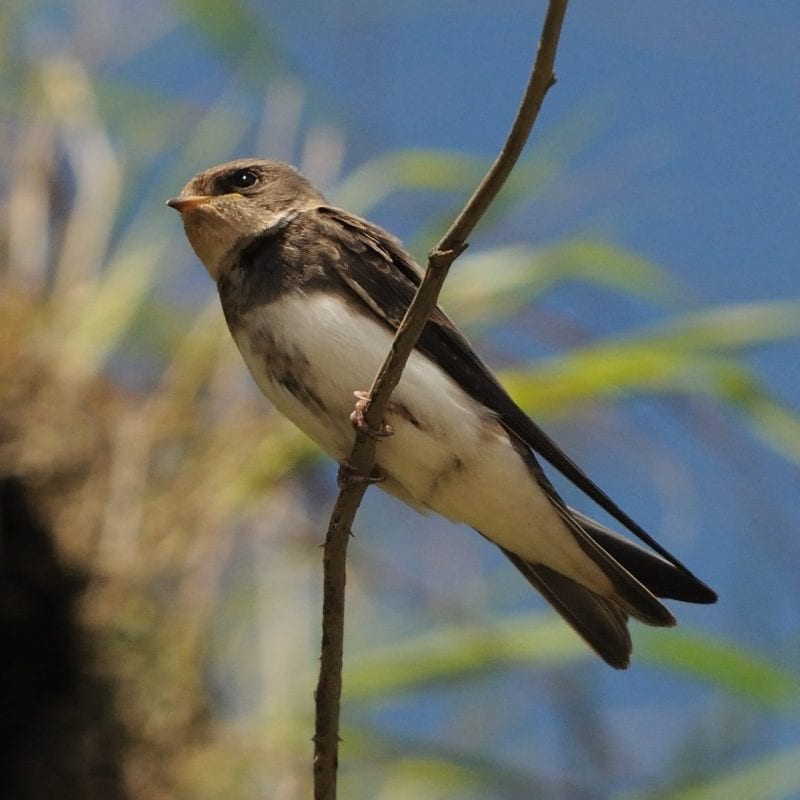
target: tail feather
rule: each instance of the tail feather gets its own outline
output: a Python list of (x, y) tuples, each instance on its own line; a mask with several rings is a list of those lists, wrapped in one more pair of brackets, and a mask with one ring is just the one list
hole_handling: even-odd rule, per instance
[(632, 647), (630, 635), (627, 626), (627, 615), (616, 602), (595, 593), (573, 580), (541, 564), (531, 564), (512, 552), (501, 548), (504, 553), (526, 578), (545, 598), (564, 619), (606, 663), (617, 669), (625, 669), (629, 664)]
[(623, 669), (628, 666), (632, 649), (627, 623), (629, 615), (652, 626), (671, 626), (677, 623), (669, 611), (657, 598), (669, 598), (698, 603), (714, 603), (717, 595), (708, 587), (689, 573), (678, 569), (667, 560), (627, 540), (578, 511), (561, 506), (559, 512), (583, 550), (608, 577), (614, 588), (614, 596), (606, 597), (545, 565), (531, 563), (511, 551), (501, 548), (507, 557), (596, 653), (612, 667)]
[(657, 597), (675, 599), (687, 602), (708, 604), (716, 602), (717, 596), (715, 592), (690, 573), (678, 569), (665, 559), (651, 552), (618, 534), (578, 511), (569, 508), (571, 514), (592, 540), (610, 555)]
[(676, 620), (670, 612), (645, 585), (589, 535), (572, 511), (563, 505), (557, 509), (581, 548), (604, 573), (611, 583), (614, 590), (613, 601), (629, 615), (649, 625), (660, 627), (670, 627), (676, 625)]

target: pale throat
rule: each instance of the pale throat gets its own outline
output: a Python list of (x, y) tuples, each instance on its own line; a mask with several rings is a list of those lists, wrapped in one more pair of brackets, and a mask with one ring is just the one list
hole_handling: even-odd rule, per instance
[(224, 216), (220, 214), (208, 215), (207, 211), (201, 208), (202, 217), (188, 218), (185, 222), (185, 231), (193, 250), (202, 263), (213, 280), (218, 281), (230, 263), (229, 255), (241, 243), (279, 230), (297, 216), (297, 210), (282, 210), (262, 215), (255, 219), (250, 216)]

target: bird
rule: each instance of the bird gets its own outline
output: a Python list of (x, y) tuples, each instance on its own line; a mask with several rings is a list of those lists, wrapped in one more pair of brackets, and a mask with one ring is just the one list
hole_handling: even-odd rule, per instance
[[(438, 305), (430, 316), (393, 393), (377, 440), (376, 469), (380, 487), (415, 509), (466, 524), (497, 545), (524, 577), (607, 664), (621, 670), (629, 665), (632, 649), (629, 618), (657, 627), (672, 627), (677, 621), (661, 600), (667, 598), (700, 604), (716, 602), (718, 595), (640, 527), (516, 404), (448, 316)], [(274, 160), (247, 157), (202, 170), (167, 205), (180, 212), (188, 241), (217, 287), (228, 329), (255, 383), (274, 406), (340, 464), (346, 463), (354, 441), (354, 407), (374, 378), (422, 278), (422, 270), (394, 236), (369, 221), (333, 205), (293, 166)], [(546, 475), (540, 459), (562, 474), (651, 549), (638, 544), (566, 504)]]

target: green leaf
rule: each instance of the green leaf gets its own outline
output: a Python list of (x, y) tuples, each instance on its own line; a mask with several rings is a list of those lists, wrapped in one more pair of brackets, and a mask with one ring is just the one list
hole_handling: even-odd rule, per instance
[(501, 373), (502, 382), (519, 404), (534, 416), (566, 415), (579, 403), (616, 399), (638, 393), (672, 393), (705, 395), (729, 405), (741, 412), (755, 433), (778, 452), (795, 461), (800, 461), (800, 418), (772, 395), (734, 352), (746, 347), (800, 335), (800, 304), (796, 300), (770, 304), (751, 304), (688, 315), (653, 332), (647, 332), (634, 339), (612, 339), (584, 347), (523, 369), (506, 370)]
[[(558, 618), (548, 612), (515, 616), (483, 626), (446, 626), (379, 648), (361, 652), (349, 657), (344, 691), (348, 700), (369, 700), (421, 688), (427, 685), (480, 674), (490, 670), (521, 664), (531, 668), (561, 666), (586, 661), (594, 656), (575, 633)], [(656, 631), (642, 627), (635, 634), (636, 659), (709, 683), (717, 689), (745, 698), (769, 712), (794, 714), (798, 709), (797, 701), (800, 696), (800, 680), (758, 655), (731, 644), (685, 628), (672, 631)]]
[(800, 336), (800, 300), (790, 300), (758, 303), (748, 303), (724, 306), (683, 316), (664, 325), (661, 332), (654, 337), (663, 344), (694, 349), (737, 349)]
[(594, 241), (587, 240), (545, 248), (535, 248), (523, 245), (493, 249), (476, 254), (464, 254), (448, 278), (443, 294), (443, 304), (454, 316), (470, 325), (488, 325), (516, 313), (549, 289), (568, 280), (583, 281), (654, 300), (673, 300), (679, 293), (678, 286), (666, 272), (656, 265), (623, 249)]
[[(338, 205), (356, 213), (364, 214), (395, 191), (431, 191), (464, 193), (464, 202), (483, 177), (489, 165), (488, 159), (469, 155), (456, 151), (413, 149), (391, 151), (367, 162), (350, 174), (331, 194), (332, 200)], [(530, 197), (553, 174), (554, 166), (537, 159), (529, 159), (520, 163), (491, 210), (493, 214), (508, 203), (523, 197)]]
[(475, 777), (469, 769), (444, 759), (407, 756), (393, 761), (388, 767), (378, 797), (382, 800), (405, 800), (410, 797), (424, 797), (429, 800), (449, 800), (453, 797), (466, 797), (475, 796), (474, 787)]
[[(363, 764), (391, 770), (393, 764), (402, 763), (401, 771), (408, 774), (409, 779), (425, 776), (430, 781), (441, 781), (446, 786), (465, 777), (467, 784), (457, 795), (451, 791), (445, 797), (473, 798), (497, 797), (526, 799), (533, 797), (562, 797), (583, 796), (580, 776), (558, 778), (551, 776), (539, 762), (528, 763), (523, 767), (510, 763), (484, 747), (485, 734), (469, 745), (461, 746), (428, 737), (420, 738), (395, 733), (382, 726), (347, 724), (343, 729), (343, 747)], [(476, 717), (474, 707), (470, 706), (466, 712), (465, 725), (474, 726)], [(417, 791), (409, 790), (403, 797), (429, 797)], [(363, 786), (364, 766), (360, 766), (359, 785)], [(461, 722), (461, 718), (451, 718), (450, 724), (457, 727)], [(343, 792), (347, 797), (356, 796), (354, 792)], [(366, 796), (375, 796), (375, 791)]]
[(675, 279), (662, 268), (643, 257), (626, 249), (595, 240), (579, 240), (553, 246), (541, 251), (542, 274), (553, 284), (568, 279), (579, 279), (606, 286), (644, 297), (674, 299), (678, 297), (680, 288)]
[(657, 631), (645, 628), (636, 633), (637, 656), (644, 661), (708, 682), (717, 688), (742, 697), (770, 712), (795, 715), (800, 709), (800, 681), (796, 675), (781, 669), (767, 660), (742, 648), (683, 627), (672, 631)]
[(788, 800), (800, 793), (800, 745), (759, 758), (744, 765), (733, 766), (722, 776), (708, 779), (675, 791), (655, 792), (649, 790), (643, 794), (627, 795), (625, 800), (739, 800)]
[(428, 684), (454, 680), (454, 676), (477, 675), (492, 669), (520, 663), (534, 667), (565, 665), (587, 660), (592, 654), (572, 630), (550, 613), (515, 617), (499, 622), (495, 621), (485, 627), (448, 626), (383, 647), (361, 652), (348, 658), (343, 692), (348, 700), (369, 700), (395, 693), (416, 690)]
[(482, 176), (487, 165), (485, 159), (467, 155), (457, 151), (415, 150), (395, 150), (370, 160), (352, 172), (331, 194), (336, 204), (356, 213), (364, 213), (395, 191), (404, 190), (447, 191), (466, 191), (473, 187)]
[(231, 0), (223, 4), (208, 0), (175, 0), (175, 5), (180, 15), (191, 24), (202, 34), (210, 45), (233, 64), (245, 67), (249, 78), (262, 86), (266, 76), (277, 68), (283, 60), (281, 47), (275, 33), (276, 28), (268, 24), (264, 16), (255, 13), (249, 5), (239, 0)]

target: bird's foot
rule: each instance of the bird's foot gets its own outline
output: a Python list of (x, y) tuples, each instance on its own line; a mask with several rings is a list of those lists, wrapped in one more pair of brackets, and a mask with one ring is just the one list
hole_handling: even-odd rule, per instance
[(355, 485), (380, 483), (386, 479), (386, 475), (380, 467), (376, 465), (369, 476), (363, 475), (356, 470), (349, 462), (340, 462), (337, 477), (337, 484), (340, 489), (344, 489), (349, 487)]
[(351, 423), (356, 431), (363, 433), (376, 440), (393, 435), (394, 430), (391, 425), (384, 423), (377, 430), (370, 427), (366, 417), (366, 411), (368, 407), (369, 393), (362, 391), (356, 391), (352, 394), (357, 398), (354, 409), (350, 416)]

